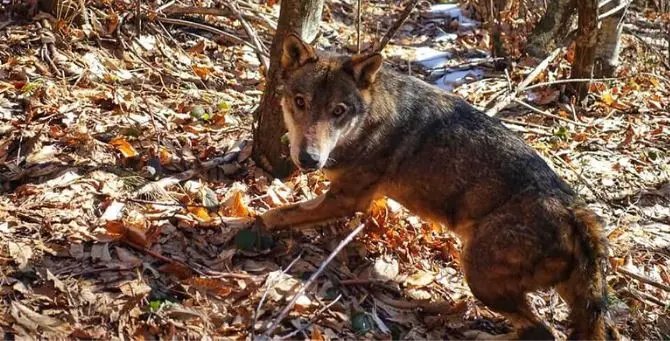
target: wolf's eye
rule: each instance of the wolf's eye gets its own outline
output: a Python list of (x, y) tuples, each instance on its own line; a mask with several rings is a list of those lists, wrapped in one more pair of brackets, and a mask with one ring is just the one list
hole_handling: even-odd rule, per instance
[(340, 102), (333, 110), (333, 115), (336, 116), (340, 116), (347, 112), (347, 106), (341, 103)]
[(304, 96), (299, 95), (297, 96), (296, 96), (294, 100), (296, 107), (298, 107), (300, 109), (304, 109), (305, 105), (305, 101), (303, 97)]

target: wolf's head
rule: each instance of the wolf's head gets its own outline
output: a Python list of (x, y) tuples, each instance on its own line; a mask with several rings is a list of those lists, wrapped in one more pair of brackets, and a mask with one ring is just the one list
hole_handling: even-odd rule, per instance
[(367, 113), (371, 98), (370, 89), (382, 64), (382, 58), (380, 54), (345, 56), (317, 54), (314, 49), (295, 35), (289, 35), (284, 39), (281, 60), (283, 84), (281, 105), (290, 143), (291, 158), (299, 167), (306, 170), (319, 169), (334, 161), (329, 157), (333, 149), (351, 139)]

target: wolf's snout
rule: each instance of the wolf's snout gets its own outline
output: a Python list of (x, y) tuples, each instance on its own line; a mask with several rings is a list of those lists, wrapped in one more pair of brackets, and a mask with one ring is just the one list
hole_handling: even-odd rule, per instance
[(299, 165), (302, 169), (309, 170), (317, 169), (319, 165), (320, 159), (320, 155), (316, 152), (312, 150), (306, 149), (302, 149), (299, 154)]

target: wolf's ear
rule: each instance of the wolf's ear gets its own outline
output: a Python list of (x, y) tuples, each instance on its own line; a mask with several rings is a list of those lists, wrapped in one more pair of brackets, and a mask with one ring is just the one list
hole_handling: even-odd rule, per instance
[(284, 39), (282, 47), (281, 63), (281, 67), (286, 70), (297, 68), (304, 65), (308, 62), (316, 60), (316, 55), (313, 48), (296, 35), (297, 34), (292, 33), (287, 36)]
[(354, 55), (351, 59), (350, 64), (345, 66), (352, 75), (355, 81), (361, 86), (366, 87), (373, 83), (379, 70), (380, 70), (383, 62), (383, 57), (378, 53), (372, 53), (374, 54), (358, 55)]

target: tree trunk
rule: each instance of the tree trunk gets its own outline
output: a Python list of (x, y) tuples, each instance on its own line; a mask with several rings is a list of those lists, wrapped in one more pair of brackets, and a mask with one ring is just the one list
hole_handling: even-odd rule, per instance
[(598, 31), (597, 47), (595, 53), (595, 61), (596, 65), (594, 69), (594, 76), (598, 78), (614, 76), (618, 63), (620, 48), (620, 40), (623, 28), (623, 18), (626, 11), (626, 7), (621, 7), (625, 0), (612, 0), (600, 9), (600, 13), (607, 13), (618, 8), (616, 12), (609, 15), (602, 20), (601, 26)]
[[(575, 56), (572, 66), (571, 78), (575, 79), (588, 79), (592, 78), (598, 32), (597, 28), (598, 10), (598, 0), (577, 0), (578, 12), (578, 32), (576, 41)], [(588, 93), (589, 86), (589, 82), (578, 82), (573, 84), (575, 92), (579, 101), (583, 100)]]
[(504, 43), (502, 40), (501, 27), (501, 18), (500, 13), (504, 10), (509, 10), (512, 4), (512, 0), (482, 0), (486, 13), (488, 29), (491, 35), (492, 44), (491, 49), (491, 53), (493, 57), (506, 57), (508, 54), (505, 48)]
[(557, 48), (567, 36), (573, 23), (572, 18), (577, 0), (553, 0), (548, 3), (547, 10), (530, 35), (527, 41), (526, 52), (531, 56), (538, 58), (545, 58), (549, 53)]
[(318, 26), (321, 20), (324, 0), (282, 0), (278, 25), (271, 48), (270, 66), (266, 78), (265, 90), (259, 107), (255, 113), (256, 124), (254, 132), (253, 157), (257, 164), (275, 176), (282, 178), (288, 176), (294, 171), (295, 167), (290, 159), (288, 145), (281, 140), (286, 132), (280, 105), (280, 93), (278, 89), (281, 84), (280, 58), (283, 40), (289, 33), (293, 32), (301, 36), (304, 41), (313, 41), (318, 33)]

